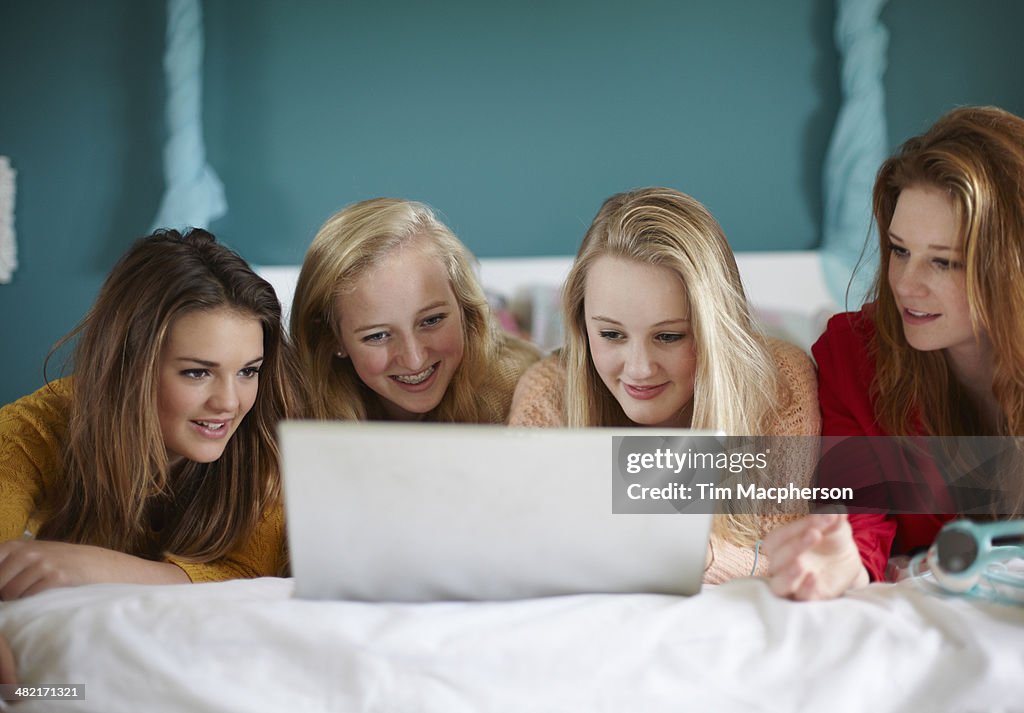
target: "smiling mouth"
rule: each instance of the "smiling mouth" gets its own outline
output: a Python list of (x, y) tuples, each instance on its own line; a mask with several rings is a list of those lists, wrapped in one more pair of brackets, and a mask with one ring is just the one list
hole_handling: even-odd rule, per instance
[(920, 318), (938, 316), (938, 314), (936, 313), (923, 312), (905, 308), (905, 310), (909, 315)]
[(218, 431), (226, 427), (227, 422), (220, 422), (202, 421), (198, 420), (193, 422), (202, 427), (212, 431)]
[(416, 374), (406, 375), (392, 375), (391, 378), (404, 384), (411, 385), (417, 385), (422, 383), (432, 376), (439, 364), (439, 362), (432, 365), (423, 371)]
[(668, 382), (654, 385), (636, 385), (623, 383), (627, 394), (636, 399), (643, 400), (648, 400), (661, 395), (668, 386)]

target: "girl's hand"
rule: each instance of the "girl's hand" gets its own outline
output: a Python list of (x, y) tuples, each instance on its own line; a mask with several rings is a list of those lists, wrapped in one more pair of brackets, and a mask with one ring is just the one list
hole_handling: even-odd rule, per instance
[(151, 561), (100, 547), (49, 541), (27, 540), (11, 540), (0, 544), (0, 600), (8, 601), (28, 596), (52, 588), (97, 583), (181, 583), (190, 581), (182, 569), (170, 563)]
[(846, 514), (814, 514), (772, 530), (764, 539), (762, 549), (770, 559), (768, 575), (770, 587), (776, 595), (799, 600), (831, 599), (840, 596), (850, 589), (869, 584), (869, 576), (863, 565)]

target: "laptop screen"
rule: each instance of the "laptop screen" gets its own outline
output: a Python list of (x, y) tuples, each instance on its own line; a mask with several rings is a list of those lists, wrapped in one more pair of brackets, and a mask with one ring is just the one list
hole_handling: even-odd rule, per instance
[(710, 434), (654, 429), (523, 429), (479, 425), (289, 421), (280, 426), (288, 536), (297, 597), (387, 601), (486, 600), (604, 592), (648, 592), (686, 595), (699, 592), (705, 561), (711, 514), (614, 514), (612, 502), (613, 436)]

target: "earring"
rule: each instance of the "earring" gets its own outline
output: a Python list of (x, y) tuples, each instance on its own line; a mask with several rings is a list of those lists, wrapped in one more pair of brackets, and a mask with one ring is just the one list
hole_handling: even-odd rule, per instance
[(344, 359), (347, 355), (342, 351), (337, 351), (336, 353), (335, 351), (335, 356), (340, 359)]

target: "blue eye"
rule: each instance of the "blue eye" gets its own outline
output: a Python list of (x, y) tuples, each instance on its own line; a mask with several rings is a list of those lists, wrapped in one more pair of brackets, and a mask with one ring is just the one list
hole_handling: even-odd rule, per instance
[(440, 314), (433, 315), (426, 318), (421, 322), (421, 326), (428, 327), (436, 326), (446, 319), (448, 315), (445, 313), (438, 313)]
[(364, 343), (374, 344), (383, 342), (387, 338), (388, 334), (387, 332), (379, 332), (364, 336), (361, 340)]
[(681, 333), (660, 333), (655, 336), (655, 340), (664, 344), (668, 344), (677, 342), (685, 338), (688, 335)]

